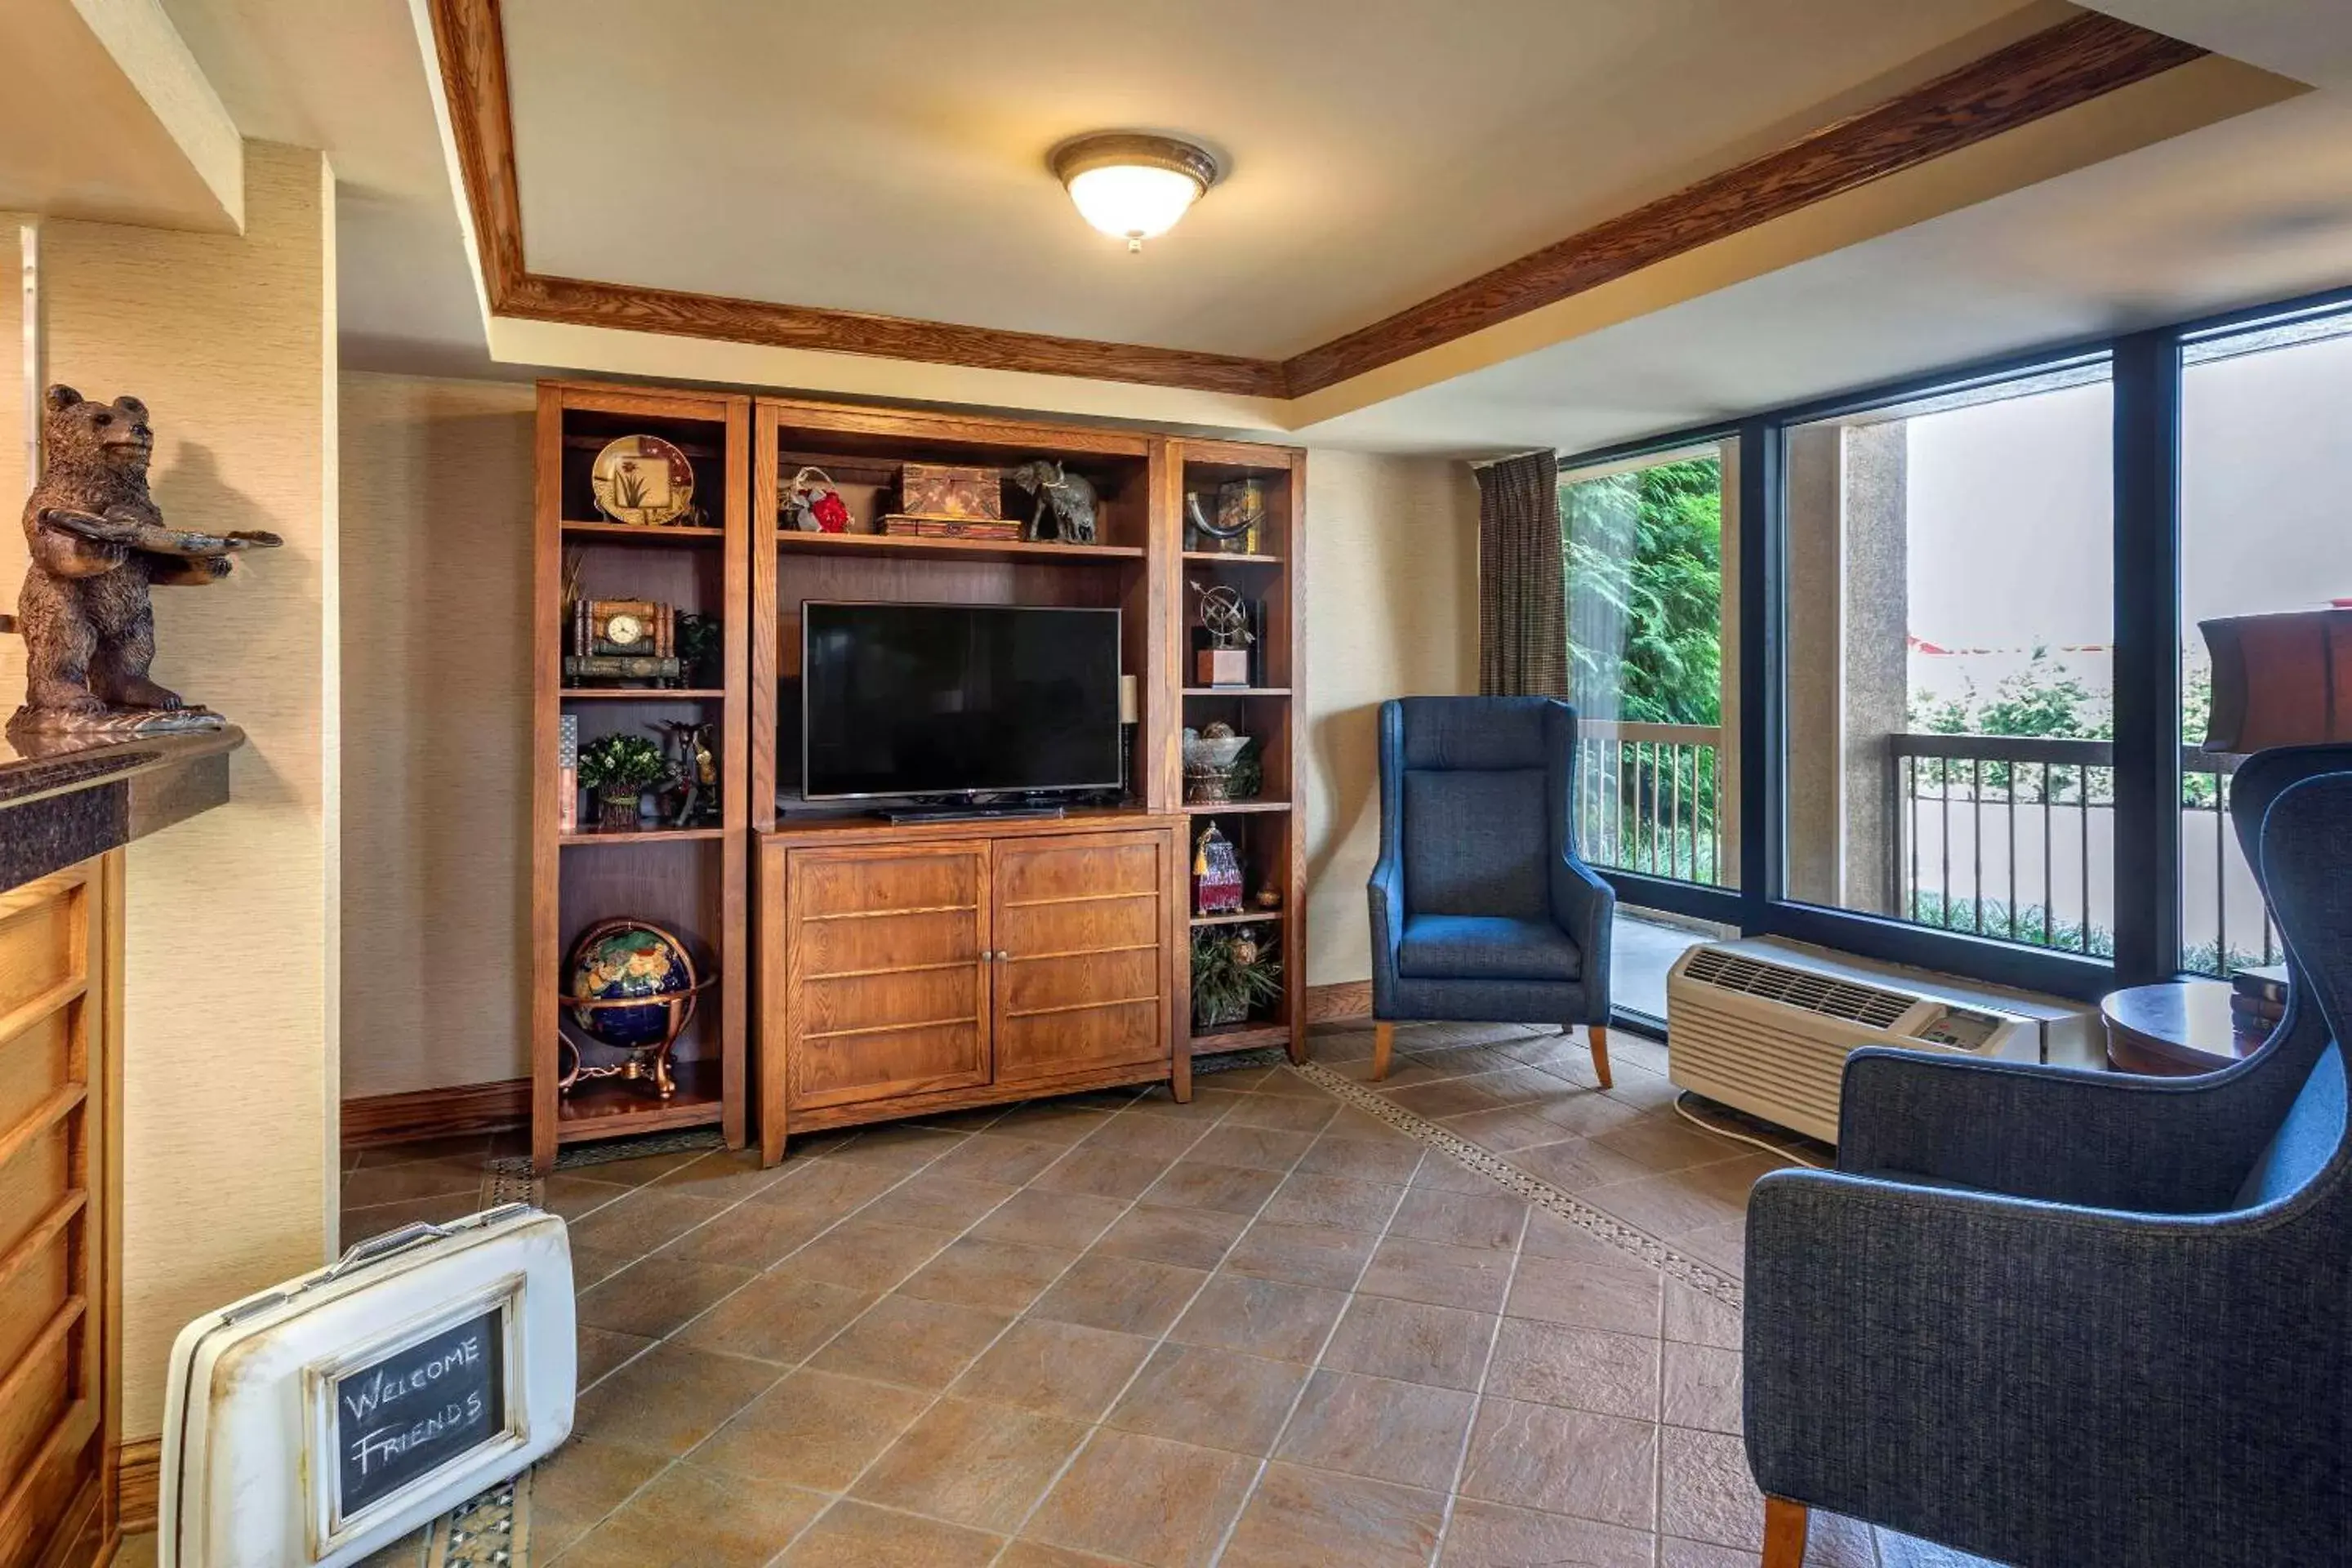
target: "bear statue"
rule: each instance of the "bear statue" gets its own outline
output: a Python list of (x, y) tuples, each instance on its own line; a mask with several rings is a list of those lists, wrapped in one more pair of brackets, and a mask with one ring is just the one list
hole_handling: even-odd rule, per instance
[(45, 398), (41, 473), (22, 514), (30, 559), (19, 597), (18, 628), (26, 642), (27, 698), (9, 729), (133, 733), (219, 727), (220, 715), (184, 705), (180, 697), (148, 678), (155, 650), (151, 584), (207, 584), (228, 575), (235, 552), (281, 544), (277, 535), (257, 531), (206, 535), (168, 529), (150, 494), (147, 475), (154, 440), (145, 405), (131, 395), (100, 404), (62, 384), (49, 386)]

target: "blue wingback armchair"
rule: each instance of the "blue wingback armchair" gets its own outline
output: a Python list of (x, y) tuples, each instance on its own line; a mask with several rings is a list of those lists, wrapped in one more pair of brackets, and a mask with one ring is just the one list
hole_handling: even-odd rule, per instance
[(1570, 705), (1545, 698), (1392, 699), (1380, 708), (1381, 853), (1370, 883), (1377, 1079), (1388, 1076), (1398, 1021), (1497, 1021), (1589, 1026), (1594, 1066), (1603, 1088), (1610, 1083), (1606, 1039), (1613, 892), (1577, 855), (1574, 828), (1576, 716)]
[(2352, 1564), (2352, 1160), (2340, 1040), (2352, 1005), (2352, 746), (2259, 752), (2236, 775), (2232, 814), (2287, 946), (2287, 1014), (2265, 1046), (2224, 1071), (2163, 1079), (1876, 1049), (1857, 1052), (1846, 1067), (1837, 1172), (1782, 1172), (1759, 1181), (1749, 1201), (1746, 1282), (1746, 1430), (1750, 1463), (1767, 1501), (1766, 1568), (1801, 1562), (1806, 1507), (1820, 1507), (2026, 1568), (2082, 1564)]

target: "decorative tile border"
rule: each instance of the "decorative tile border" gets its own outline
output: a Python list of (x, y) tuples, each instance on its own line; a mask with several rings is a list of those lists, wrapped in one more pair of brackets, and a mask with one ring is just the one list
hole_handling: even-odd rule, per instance
[(1372, 1116), (1485, 1175), (1510, 1192), (1612, 1247), (1636, 1258), (1711, 1298), (1737, 1310), (1743, 1305), (1742, 1284), (1716, 1268), (1692, 1257), (1513, 1165), (1499, 1155), (1439, 1125), (1397, 1106), (1378, 1092), (1319, 1063), (1292, 1064), (1289, 1069), (1353, 1108)]

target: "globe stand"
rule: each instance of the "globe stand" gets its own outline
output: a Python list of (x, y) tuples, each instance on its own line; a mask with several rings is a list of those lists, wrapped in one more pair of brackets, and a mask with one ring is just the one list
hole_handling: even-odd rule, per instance
[[(666, 1028), (659, 1043), (629, 1048), (625, 1061), (602, 1067), (588, 1067), (583, 1048), (558, 1024), (558, 1094), (569, 1094), (577, 1083), (610, 1078), (651, 1081), (659, 1100), (672, 1099), (676, 1087), (669, 1054), (695, 1013), (698, 994), (714, 982), (715, 976), (698, 979), (685, 989), (657, 996), (589, 999), (559, 993), (562, 1005), (584, 1012), (613, 1008), (661, 1006), (667, 1014)], [(565, 1050), (571, 1054), (568, 1069), (563, 1065)]]

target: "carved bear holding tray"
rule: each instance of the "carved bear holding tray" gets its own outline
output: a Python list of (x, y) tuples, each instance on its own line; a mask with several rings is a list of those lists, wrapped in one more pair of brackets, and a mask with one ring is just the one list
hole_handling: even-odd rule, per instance
[(145, 405), (131, 395), (100, 404), (60, 384), (46, 393), (42, 474), (22, 514), (31, 560), (20, 592), (18, 626), (27, 644), (27, 696), (9, 728), (130, 734), (219, 727), (220, 715), (184, 705), (181, 697), (148, 678), (155, 650), (151, 584), (208, 584), (228, 574), (235, 553), (283, 542), (270, 532), (192, 533), (167, 529), (150, 493), (147, 476), (154, 441)]

